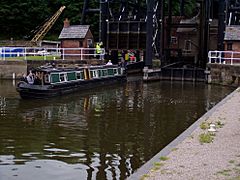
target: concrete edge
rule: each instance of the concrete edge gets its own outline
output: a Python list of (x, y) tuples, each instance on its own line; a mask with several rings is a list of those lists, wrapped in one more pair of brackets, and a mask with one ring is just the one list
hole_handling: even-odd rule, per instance
[(192, 134), (194, 130), (195, 130), (199, 127), (201, 123), (212, 115), (216, 110), (217, 109), (228, 101), (236, 92), (240, 90), (240, 87), (236, 89), (233, 92), (228, 95), (218, 103), (211, 109), (207, 112), (195, 122), (187, 129), (183, 132), (176, 138), (158, 153), (152, 158), (148, 161), (142, 166), (138, 169), (131, 175), (126, 179), (129, 180), (134, 180), (139, 179), (145, 174), (149, 173), (150, 170), (154, 167), (154, 163), (158, 162), (161, 160), (159, 158), (163, 156), (167, 156), (172, 150), (175, 147)]

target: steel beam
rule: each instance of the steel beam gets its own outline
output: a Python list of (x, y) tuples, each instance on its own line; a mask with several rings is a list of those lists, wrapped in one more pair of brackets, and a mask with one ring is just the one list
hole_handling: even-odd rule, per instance
[(226, 14), (225, 5), (225, 0), (219, 0), (218, 11), (219, 12), (218, 15), (219, 18), (218, 23), (218, 41), (217, 48), (219, 51), (223, 51), (224, 49), (224, 43), (223, 45), (224, 37), (224, 33), (226, 25), (225, 22), (225, 12)]
[(146, 46), (146, 51), (145, 66), (149, 67), (150, 69), (152, 66), (153, 50), (153, 23), (154, 7), (154, 0), (148, 0), (147, 3), (147, 29)]

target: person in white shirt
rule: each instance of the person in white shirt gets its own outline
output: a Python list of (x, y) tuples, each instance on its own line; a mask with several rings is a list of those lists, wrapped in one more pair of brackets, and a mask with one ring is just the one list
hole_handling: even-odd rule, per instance
[(27, 80), (29, 84), (33, 84), (34, 82), (34, 77), (32, 73), (33, 72), (30, 72), (27, 77)]
[(113, 65), (110, 59), (106, 65)]

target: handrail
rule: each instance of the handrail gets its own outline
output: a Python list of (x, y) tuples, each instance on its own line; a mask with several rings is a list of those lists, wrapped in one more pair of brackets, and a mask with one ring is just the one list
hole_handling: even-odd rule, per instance
[[(17, 59), (21, 59), (25, 60), (30, 59), (35, 59), (32, 57), (36, 56), (40, 56), (44, 57), (41, 59), (45, 60), (48, 59), (48, 61), (51, 56), (54, 61), (56, 58), (62, 60), (69, 59), (84, 60), (93, 59), (104, 60), (105, 51), (104, 47), (97, 51), (97, 48), (50, 48), (30, 47), (0, 47), (0, 60)], [(96, 53), (99, 52), (101, 53)]]
[(219, 51), (215, 50), (217, 51), (209, 51), (208, 54), (208, 63), (211, 64), (211, 63), (224, 64), (236, 65), (240, 65), (240, 52), (234, 51)]

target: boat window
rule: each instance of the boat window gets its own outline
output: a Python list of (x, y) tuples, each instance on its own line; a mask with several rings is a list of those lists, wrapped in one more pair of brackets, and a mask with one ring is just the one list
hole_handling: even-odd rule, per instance
[(90, 71), (90, 78), (94, 77), (94, 72), (92, 71)]
[(121, 68), (118, 68), (118, 74), (121, 75), (122, 73), (121, 72)]
[(114, 75), (117, 75), (118, 73), (117, 69), (115, 68), (112, 70), (114, 71)]
[(91, 77), (94, 78), (98, 77), (98, 71), (96, 70), (91, 70), (90, 73), (91, 73)]
[(97, 78), (99, 77), (98, 72), (96, 69), (94, 72), (95, 75), (93, 76)]
[(98, 77), (102, 77), (102, 71), (100, 70), (98, 70)]
[(108, 75), (111, 76), (115, 75), (114, 74), (113, 69), (108, 69), (107, 72), (108, 70)]
[(76, 73), (77, 79), (84, 79), (84, 73), (81, 71), (77, 72)]
[(75, 72), (71, 72), (67, 73), (67, 79), (68, 81), (75, 80), (76, 80), (76, 76)]
[(102, 71), (102, 76), (107, 76), (108, 74), (107, 70), (105, 69), (103, 70)]
[(44, 82), (47, 83), (51, 82), (50, 81), (49, 76), (49, 74), (45, 74), (44, 78)]
[(65, 75), (66, 77), (65, 73), (61, 73), (60, 76), (60, 82), (66, 81), (66, 78)]
[(56, 83), (60, 81), (59, 78), (59, 74), (51, 74), (51, 81), (52, 83)]

